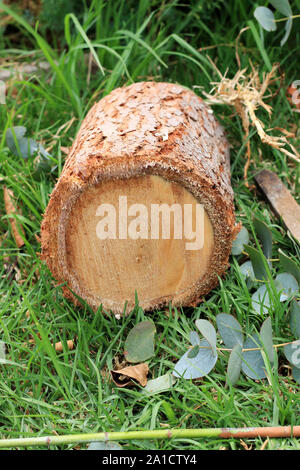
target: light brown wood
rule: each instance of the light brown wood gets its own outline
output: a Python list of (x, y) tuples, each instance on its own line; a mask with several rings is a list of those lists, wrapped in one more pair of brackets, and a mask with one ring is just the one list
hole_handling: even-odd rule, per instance
[(296, 240), (300, 243), (300, 207), (290, 192), (275, 173), (269, 170), (263, 170), (258, 174), (256, 175), (255, 180), (269, 201), (273, 209), (278, 216), (281, 217), (285, 225)]
[[(174, 239), (174, 216), (170, 218), (171, 222), (170, 239), (162, 239), (162, 232), (159, 239), (151, 239), (151, 204), (180, 204), (184, 214), (184, 205), (192, 204), (193, 227), (196, 227), (196, 199), (184, 188), (177, 183), (168, 182), (160, 176), (148, 175), (127, 180), (109, 181), (88, 187), (81, 195), (71, 212), (66, 227), (67, 266), (70, 274), (74, 279), (82, 296), (97, 304), (111, 302), (115, 308), (120, 308), (126, 300), (130, 309), (134, 304), (136, 291), (143, 307), (147, 308), (167, 297), (171, 299), (189, 289), (206, 273), (213, 250), (213, 228), (205, 212), (204, 235), (204, 247), (199, 250), (187, 250), (186, 245), (190, 240), (184, 237), (184, 232), (182, 239)], [(128, 207), (141, 202), (147, 209), (148, 216), (148, 239), (108, 239), (102, 240), (97, 237), (96, 230), (99, 219), (96, 215), (97, 207), (101, 204), (110, 204), (118, 210), (120, 195), (127, 198)], [(119, 224), (117, 215), (117, 236), (119, 233)], [(127, 225), (136, 217), (130, 216)]]
[[(128, 301), (127, 313), (133, 307), (136, 290), (142, 308), (149, 310), (167, 305), (170, 301), (174, 306), (193, 305), (218, 284), (218, 277), (223, 275), (227, 267), (232, 241), (239, 229), (235, 224), (233, 196), (230, 180), (229, 147), (222, 128), (207, 105), (191, 91), (180, 86), (166, 83), (141, 82), (114, 91), (93, 106), (84, 120), (68, 156), (64, 169), (51, 196), (42, 225), (42, 254), (57, 281), (66, 282), (64, 293), (75, 301), (72, 291), (96, 309), (102, 304), (105, 310), (120, 314), (124, 309), (124, 303)], [(178, 239), (177, 225), (172, 222), (170, 239), (164, 239), (160, 233), (159, 239), (99, 239), (97, 232), (98, 221), (97, 208), (102, 204), (110, 204), (117, 208), (120, 196), (126, 196), (128, 205), (143, 204), (151, 213), (151, 204), (179, 204), (182, 209), (187, 204), (204, 206), (204, 247), (197, 250), (187, 250), (186, 239)]]

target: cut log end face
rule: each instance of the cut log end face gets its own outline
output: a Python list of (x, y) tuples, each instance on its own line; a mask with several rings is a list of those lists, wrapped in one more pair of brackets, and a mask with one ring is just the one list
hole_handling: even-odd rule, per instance
[(209, 267), (214, 244), (213, 228), (204, 208), (189, 191), (180, 185), (155, 175), (147, 175), (126, 180), (111, 180), (91, 186), (84, 190), (71, 209), (66, 226), (65, 240), (66, 254), (62, 252), (60, 258), (65, 259), (69, 277), (80, 295), (95, 305), (112, 305), (115, 310), (123, 310), (124, 301), (128, 301), (128, 308), (134, 306), (136, 291), (142, 307), (149, 308), (182, 297), (202, 279)]
[(165, 306), (170, 302), (175, 306), (193, 305), (218, 284), (218, 278), (226, 271), (232, 242), (238, 230), (235, 224), (232, 187), (230, 181), (229, 147), (222, 128), (204, 102), (191, 91), (178, 85), (166, 83), (140, 82), (127, 87), (115, 90), (93, 106), (83, 122), (69, 154), (63, 171), (51, 196), (42, 225), (42, 255), (56, 279), (65, 284), (64, 292), (76, 301), (72, 292), (86, 301), (96, 310), (102, 303), (104, 311), (122, 314), (127, 301), (127, 313), (134, 307), (136, 294), (142, 308), (149, 310)]

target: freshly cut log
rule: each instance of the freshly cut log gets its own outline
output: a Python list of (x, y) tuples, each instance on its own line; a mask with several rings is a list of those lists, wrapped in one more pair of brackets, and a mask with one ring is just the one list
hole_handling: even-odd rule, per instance
[(96, 309), (102, 304), (105, 311), (121, 314), (127, 301), (127, 313), (134, 307), (136, 294), (142, 307), (148, 311), (166, 305), (183, 306), (194, 305), (218, 283), (218, 276), (222, 276), (227, 268), (232, 242), (240, 228), (235, 224), (233, 197), (230, 179), (229, 147), (223, 129), (213, 115), (211, 109), (193, 92), (181, 86), (167, 83), (140, 82), (127, 87), (116, 89), (93, 106), (84, 120), (71, 149), (60, 177), (52, 193), (42, 224), (42, 256), (57, 280), (64, 283), (64, 294), (75, 300), (78, 295)]

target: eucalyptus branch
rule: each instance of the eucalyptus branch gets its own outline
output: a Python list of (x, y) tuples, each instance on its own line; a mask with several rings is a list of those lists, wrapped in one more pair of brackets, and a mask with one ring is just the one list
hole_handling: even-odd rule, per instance
[(108, 432), (81, 434), (77, 434), (60, 436), (48, 436), (29, 438), (6, 439), (0, 440), (0, 448), (12, 448), (40, 446), (65, 445), (77, 443), (104, 441), (123, 441), (151, 439), (200, 438), (219, 438), (223, 439), (232, 438), (236, 438), (240, 439), (262, 437), (277, 438), (300, 437), (300, 426), (278, 426), (272, 427), (221, 428), (185, 429), (175, 429), (142, 431), (114, 432)]
[[(278, 348), (283, 347), (290, 344), (295, 344), (299, 342), (299, 340), (296, 340), (288, 342), (273, 345), (273, 348)], [(257, 351), (262, 349), (259, 347), (256, 348), (252, 348), (242, 349), (242, 352), (253, 351)], [(217, 348), (218, 351), (227, 351), (231, 352), (233, 350), (229, 348)]]
[[(283, 347), (290, 344), (298, 344), (299, 340), (295, 340), (293, 341), (287, 342), (273, 345), (273, 348), (278, 348)], [(260, 346), (256, 348), (244, 348), (243, 347), (242, 352), (255, 351), (261, 350)], [(232, 348), (222, 348), (216, 347), (217, 351), (223, 352), (224, 351), (231, 352), (232, 350)], [(210, 346), (196, 346), (200, 349), (210, 349)], [(192, 346), (188, 349), (191, 349), (195, 346)]]

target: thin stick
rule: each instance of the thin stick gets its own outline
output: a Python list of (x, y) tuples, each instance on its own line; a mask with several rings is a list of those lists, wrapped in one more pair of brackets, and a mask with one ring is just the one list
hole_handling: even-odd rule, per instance
[(279, 438), (300, 437), (300, 426), (276, 426), (274, 427), (217, 428), (191, 429), (176, 429), (143, 431), (115, 432), (107, 432), (59, 436), (48, 436), (32, 438), (28, 438), (6, 439), (0, 440), (0, 448), (24, 447), (29, 446), (58, 445), (84, 442), (107, 441), (137, 440), (150, 439), (194, 438), (236, 438), (240, 439), (261, 437), (266, 438)]

